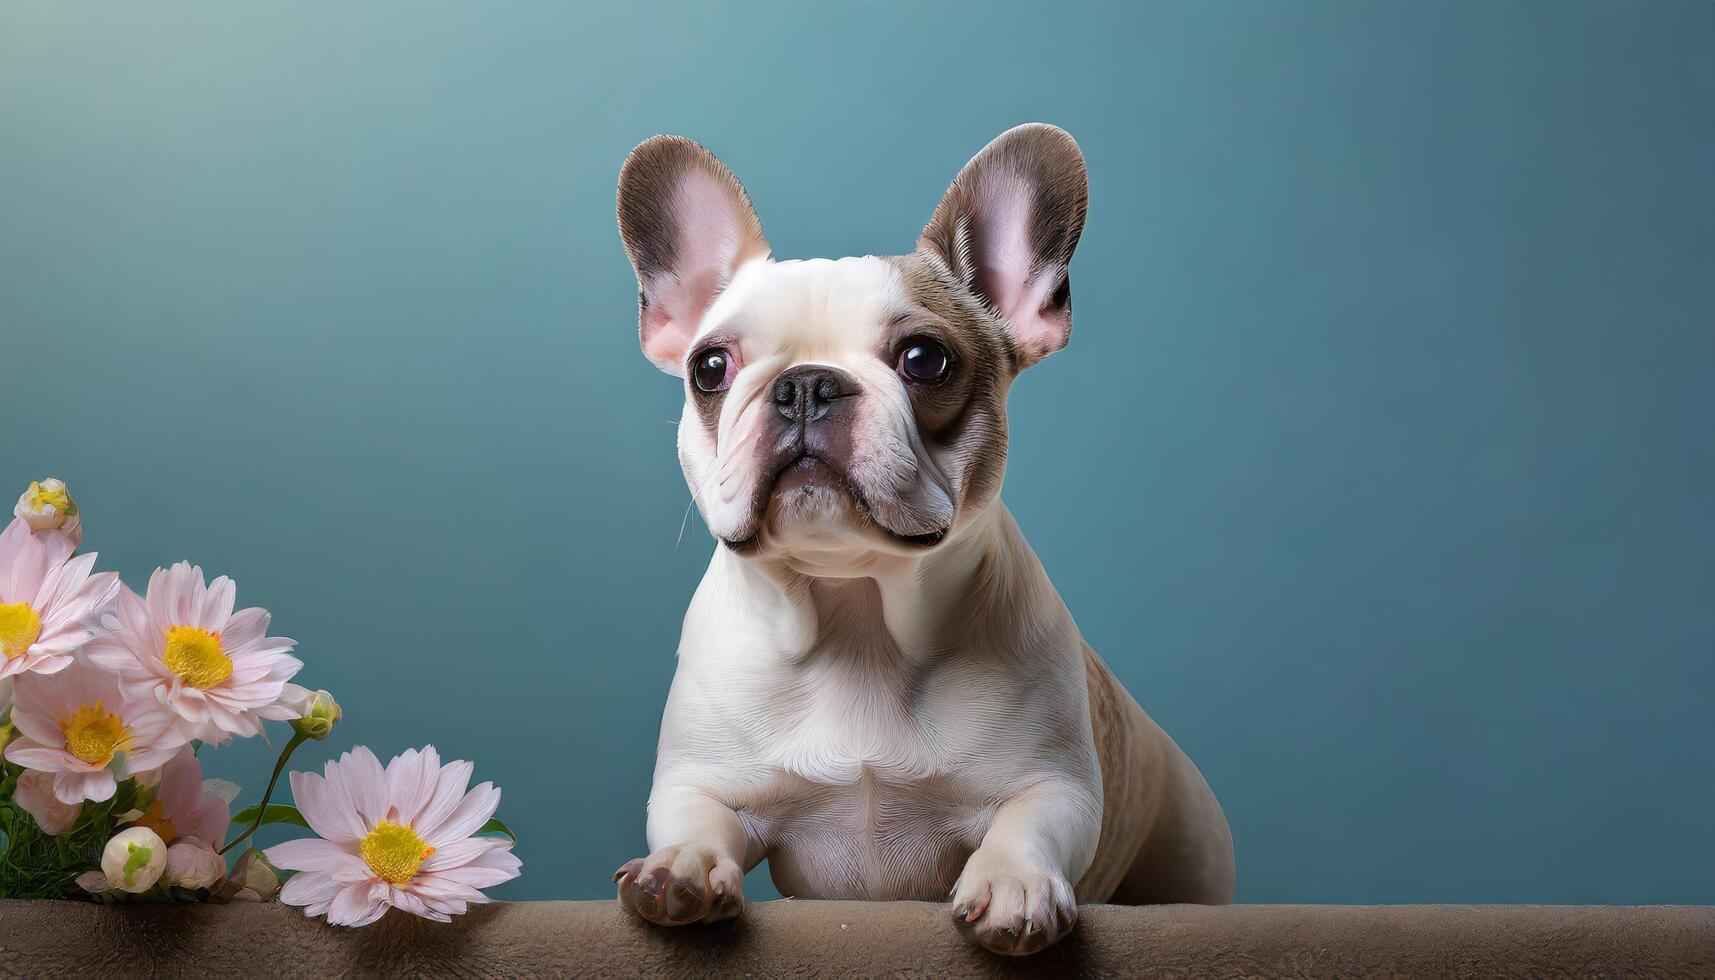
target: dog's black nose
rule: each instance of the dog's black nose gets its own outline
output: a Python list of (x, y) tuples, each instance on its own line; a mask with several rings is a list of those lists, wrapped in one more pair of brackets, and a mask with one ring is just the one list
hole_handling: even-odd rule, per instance
[(840, 369), (814, 365), (801, 365), (781, 373), (773, 383), (771, 395), (779, 414), (788, 421), (809, 423), (819, 421), (828, 415), (842, 400), (856, 394), (860, 388), (855, 378)]

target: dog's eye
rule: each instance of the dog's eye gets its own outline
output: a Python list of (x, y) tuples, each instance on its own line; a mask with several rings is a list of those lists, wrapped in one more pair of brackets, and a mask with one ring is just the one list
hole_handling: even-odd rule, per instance
[(692, 379), (698, 390), (707, 393), (713, 393), (727, 388), (731, 384), (732, 360), (728, 352), (722, 348), (713, 348), (700, 353), (693, 362)]
[(920, 384), (938, 384), (948, 378), (952, 362), (951, 356), (945, 347), (938, 342), (927, 338), (916, 338), (907, 342), (901, 351), (898, 369), (907, 379)]

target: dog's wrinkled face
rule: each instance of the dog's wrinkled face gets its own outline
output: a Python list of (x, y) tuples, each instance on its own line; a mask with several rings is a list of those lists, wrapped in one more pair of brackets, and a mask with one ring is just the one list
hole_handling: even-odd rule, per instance
[(960, 172), (910, 256), (773, 261), (750, 202), (730, 172), (704, 148), (679, 137), (656, 137), (633, 150), (618, 184), (620, 229), (640, 284), (640, 334), (646, 356), (686, 382), (687, 403), (679, 429), (679, 454), (694, 499), (712, 533), (740, 554), (787, 559), (826, 574), (859, 569), (867, 556), (920, 553), (945, 541), (995, 498), (1005, 466), (1007, 389), (1019, 370), (1064, 346), (1070, 330), (1069, 261), (1082, 228), (1087, 197), (1083, 159), (1071, 137), (1048, 125), (1019, 126), (995, 140)]

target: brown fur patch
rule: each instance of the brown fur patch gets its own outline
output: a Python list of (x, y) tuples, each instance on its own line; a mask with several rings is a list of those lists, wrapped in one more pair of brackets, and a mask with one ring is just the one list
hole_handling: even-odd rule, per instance
[[(905, 292), (913, 306), (927, 314), (940, 328), (936, 335), (948, 339), (955, 359), (955, 372), (944, 385), (913, 389), (912, 402), (920, 437), (941, 454), (950, 454), (956, 465), (951, 468), (957, 481), (959, 514), (979, 512), (997, 495), (1007, 456), (1006, 396), (1018, 364), (1016, 352), (999, 319), (931, 254), (921, 250), (911, 255), (887, 258), (898, 271)], [(899, 320), (889, 344), (908, 339), (913, 333), (911, 318)]]

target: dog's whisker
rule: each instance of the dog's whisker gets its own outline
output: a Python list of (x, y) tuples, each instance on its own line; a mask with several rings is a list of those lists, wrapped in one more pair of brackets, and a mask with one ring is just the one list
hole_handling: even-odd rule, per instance
[(689, 515), (695, 504), (695, 499), (688, 502), (682, 517), (681, 523), (674, 547), (675, 555), (682, 541), (688, 522)]

